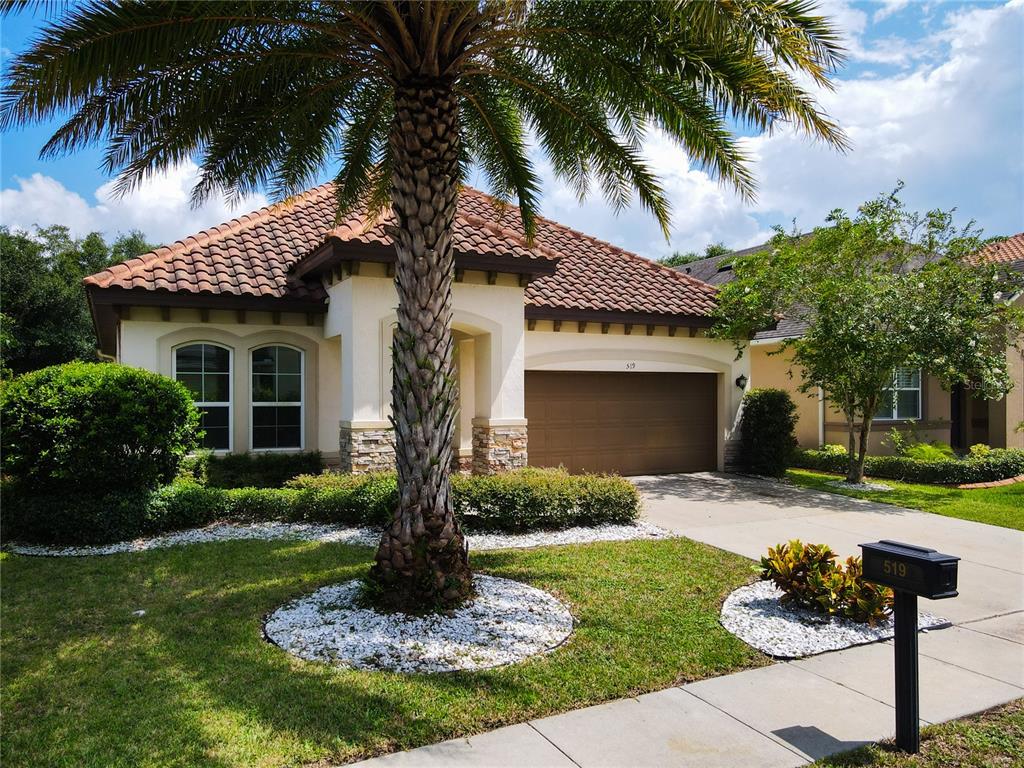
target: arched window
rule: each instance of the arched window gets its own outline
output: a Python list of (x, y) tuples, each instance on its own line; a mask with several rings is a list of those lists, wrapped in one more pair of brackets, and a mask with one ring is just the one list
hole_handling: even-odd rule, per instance
[(301, 449), (303, 440), (303, 395), (304, 389), (303, 352), (291, 347), (276, 345), (257, 348), (251, 353), (252, 389), (252, 446), (253, 450), (280, 449)]
[(227, 348), (208, 343), (196, 343), (178, 347), (174, 352), (174, 377), (189, 389), (201, 414), (200, 426), (205, 432), (203, 448), (231, 451), (231, 351)]

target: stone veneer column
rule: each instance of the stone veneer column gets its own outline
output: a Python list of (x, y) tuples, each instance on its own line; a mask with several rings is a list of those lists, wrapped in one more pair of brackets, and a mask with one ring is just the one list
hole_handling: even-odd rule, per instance
[(395, 468), (394, 433), (387, 421), (380, 424), (355, 424), (342, 422), (339, 436), (340, 458), (340, 471), (358, 474), (369, 472), (392, 470)]
[(474, 418), (472, 424), (472, 444), (473, 448), (472, 469), (473, 474), (491, 474), (527, 466), (527, 423), (525, 419), (498, 419)]

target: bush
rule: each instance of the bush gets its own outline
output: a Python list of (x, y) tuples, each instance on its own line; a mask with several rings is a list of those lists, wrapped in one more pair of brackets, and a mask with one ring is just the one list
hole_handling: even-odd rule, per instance
[(320, 452), (283, 453), (231, 454), (217, 456), (207, 450), (187, 457), (182, 463), (181, 472), (183, 477), (214, 488), (280, 488), (297, 475), (321, 473), (325, 467)]
[(797, 444), (795, 436), (796, 416), (796, 407), (788, 393), (784, 389), (752, 389), (743, 397), (743, 412), (739, 459), (744, 470), (753, 474), (780, 477), (784, 475)]
[(783, 593), (781, 603), (790, 603), (831, 616), (839, 616), (860, 622), (874, 624), (886, 618), (892, 608), (892, 590), (864, 580), (861, 559), (857, 557), (846, 558), (845, 568), (836, 562), (837, 555), (825, 544), (804, 544), (798, 540), (793, 540), (769, 549), (767, 556), (761, 558), (762, 578), (771, 580)]
[(78, 505), (97, 504), (97, 498), (125, 488), (150, 489), (174, 479), (181, 459), (195, 447), (199, 417), (188, 391), (174, 380), (144, 370), (115, 364), (75, 362), (41, 369), (16, 378), (0, 386), (0, 442), (3, 446), (3, 471), (23, 485), (44, 494), (75, 495)]
[(164, 531), (203, 526), (228, 517), (229, 505), (225, 494), (221, 489), (208, 488), (192, 482), (177, 481), (172, 484), (159, 489), (152, 494), (149, 501), (149, 518), (160, 531)]
[(534, 469), (530, 468), (487, 476), (453, 476), (453, 494), (456, 513), (460, 515), (467, 530), (513, 532), (611, 524), (625, 524), (635, 521), (639, 514), (640, 504), (639, 493), (630, 482), (618, 476), (592, 474), (572, 475), (562, 469)]
[(902, 456), (920, 461), (941, 461), (947, 459), (955, 459), (956, 456), (951, 446), (939, 441), (934, 441), (926, 443), (920, 442), (908, 444), (903, 450)]
[[(603, 475), (572, 475), (563, 470), (527, 468), (489, 476), (452, 476), (453, 505), (466, 530), (511, 532), (633, 522), (639, 514), (639, 495), (634, 486), (622, 477)], [(305, 503), (314, 507), (304, 519), (326, 522), (362, 522), (380, 524), (388, 521), (398, 503), (397, 483), (395, 473), (379, 473), (355, 476), (331, 473), (298, 477), (288, 483), (288, 487), (324, 493), (342, 491), (341, 495), (321, 498), (308, 497)]]
[[(1024, 449), (992, 449), (988, 454), (979, 456), (973, 455), (962, 459), (948, 458), (932, 461), (922, 461), (904, 456), (867, 456), (865, 463), (865, 474), (872, 477), (893, 479), (908, 482), (942, 484), (965, 484), (996, 481), (1024, 474)], [(796, 453), (793, 465), (802, 468), (835, 473), (846, 473), (847, 459), (845, 452), (841, 455), (811, 450), (803, 450)]]
[(2, 500), (5, 537), (42, 544), (63, 544), (74, 545), (101, 544), (130, 539), (162, 530), (150, 520), (149, 504), (151, 493), (148, 489), (123, 489), (103, 494), (71, 492), (64, 487), (47, 492), (31, 491), (24, 484), (8, 481), (3, 484)]
[[(205, 525), (218, 520), (245, 522), (278, 521), (382, 526), (389, 521), (399, 501), (395, 473), (352, 475), (327, 473), (294, 477), (285, 488), (212, 488), (184, 478), (157, 490), (116, 493), (101, 497), (53, 497), (22, 493), (12, 482), (3, 484), (6, 535), (19, 540), (67, 545), (106, 543), (172, 530)], [(526, 469), (487, 477), (453, 477), (453, 502), (466, 530), (515, 532), (633, 522), (639, 514), (639, 494), (631, 483), (617, 476), (571, 475), (561, 470)]]

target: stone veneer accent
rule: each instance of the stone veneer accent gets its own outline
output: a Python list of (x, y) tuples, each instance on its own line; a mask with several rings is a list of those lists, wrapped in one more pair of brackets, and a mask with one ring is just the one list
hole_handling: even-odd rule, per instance
[(362, 473), (395, 469), (394, 431), (389, 427), (353, 427), (342, 423), (340, 430), (339, 438), (340, 454), (340, 472)]
[(473, 421), (472, 434), (472, 444), (473, 448), (472, 467), (473, 474), (491, 474), (527, 466), (527, 428), (525, 423), (509, 425), (491, 425), (484, 419)]

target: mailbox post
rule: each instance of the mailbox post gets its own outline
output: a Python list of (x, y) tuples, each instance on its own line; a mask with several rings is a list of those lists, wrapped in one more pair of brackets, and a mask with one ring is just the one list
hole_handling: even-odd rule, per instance
[(933, 549), (886, 540), (862, 544), (863, 574), (866, 580), (888, 586), (894, 590), (895, 699), (896, 707), (896, 745), (907, 753), (918, 753), (920, 745), (917, 597), (922, 596), (928, 599), (943, 599), (957, 596), (957, 567), (958, 557), (941, 554)]

